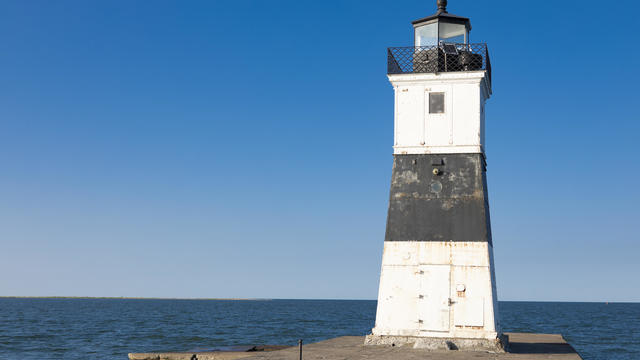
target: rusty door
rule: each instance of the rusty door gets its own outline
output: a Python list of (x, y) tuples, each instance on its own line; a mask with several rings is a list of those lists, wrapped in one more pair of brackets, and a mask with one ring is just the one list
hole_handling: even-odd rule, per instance
[(447, 332), (450, 328), (450, 265), (419, 265), (419, 273), (421, 277), (418, 311), (418, 321), (420, 330), (427, 331), (438, 331)]

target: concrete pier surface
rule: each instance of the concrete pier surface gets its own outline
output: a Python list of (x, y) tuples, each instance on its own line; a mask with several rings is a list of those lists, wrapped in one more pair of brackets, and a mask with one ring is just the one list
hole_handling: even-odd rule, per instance
[[(303, 359), (308, 360), (413, 360), (421, 359), (444, 360), (473, 359), (478, 360), (490, 359), (495, 360), (577, 360), (582, 359), (572, 347), (566, 342), (561, 335), (549, 334), (508, 333), (510, 345), (509, 351), (505, 353), (474, 352), (458, 351), (433, 351), (422, 349), (414, 349), (411, 345), (399, 346), (380, 346), (364, 345), (364, 336), (345, 336), (303, 346)], [(237, 359), (268, 360), (299, 360), (299, 351), (298, 346), (275, 351), (239, 352), (178, 353), (159, 353), (129, 354), (129, 359), (134, 360), (233, 360)]]

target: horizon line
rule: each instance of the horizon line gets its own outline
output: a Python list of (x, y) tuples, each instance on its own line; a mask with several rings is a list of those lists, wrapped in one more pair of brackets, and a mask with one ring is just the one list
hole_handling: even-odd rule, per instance
[[(191, 298), (187, 297), (151, 297), (111, 296), (12, 296), (0, 296), (0, 299), (92, 299), (135, 300), (190, 300), (213, 301), (265, 301), (288, 300), (304, 300), (343, 301), (377, 301), (377, 299), (346, 299), (324, 298), (221, 298), (195, 297)], [(571, 303), (631, 303), (633, 304), (640, 303), (640, 301), (585, 301), (563, 300), (502, 300), (498, 299), (498, 302), (528, 302)]]

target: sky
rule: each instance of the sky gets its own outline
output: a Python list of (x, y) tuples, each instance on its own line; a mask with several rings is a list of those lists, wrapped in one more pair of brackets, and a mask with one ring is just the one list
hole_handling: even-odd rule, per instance
[[(413, 45), (411, 21), (435, 13), (435, 0), (377, 1), (226, 0), (206, 1), (0, 1), (0, 296), (112, 296), (119, 297), (376, 299), (393, 159), (393, 92), (386, 76), (386, 47)], [(640, 237), (639, 84), (640, 47), (636, 43), (638, 2), (566, 1), (559, 2), (450, 0), (448, 11), (472, 18), (471, 41), (488, 43), (493, 71), (493, 95), (486, 105), (488, 182), (499, 300), (566, 301), (640, 301)]]

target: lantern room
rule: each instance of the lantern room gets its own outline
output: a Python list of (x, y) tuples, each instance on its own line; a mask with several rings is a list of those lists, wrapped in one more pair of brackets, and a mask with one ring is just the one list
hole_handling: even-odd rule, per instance
[(415, 47), (432, 46), (436, 46), (442, 43), (469, 44), (469, 33), (471, 29), (470, 21), (468, 18), (462, 17), (448, 13), (446, 9), (447, 4), (447, 0), (438, 0), (438, 11), (433, 15), (412, 22), (414, 29)]

